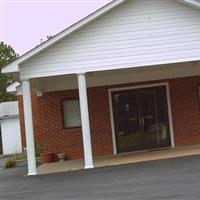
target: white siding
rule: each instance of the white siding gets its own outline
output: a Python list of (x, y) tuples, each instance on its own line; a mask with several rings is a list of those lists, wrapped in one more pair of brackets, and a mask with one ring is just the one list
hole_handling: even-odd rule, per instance
[(6, 118), (1, 120), (1, 131), (2, 137), (3, 155), (13, 154), (20, 153), (22, 152), (21, 136), (20, 131), (20, 129), (19, 118), (17, 117), (13, 118)]
[(196, 9), (173, 0), (129, 0), (112, 11), (89, 24), (80, 30), (74, 33), (21, 65), (20, 70), (21, 74), (21, 78), (41, 77), (75, 73), (96, 71), (120, 68), (126, 68), (181, 62), (196, 60), (200, 60), (200, 11)]

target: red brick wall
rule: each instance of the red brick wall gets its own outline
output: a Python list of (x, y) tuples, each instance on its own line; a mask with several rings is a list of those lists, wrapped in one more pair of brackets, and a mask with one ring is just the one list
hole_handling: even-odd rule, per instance
[(66, 152), (67, 155), (69, 159), (74, 158), (79, 158), (83, 157), (83, 150), (81, 130), (80, 128), (68, 129), (64, 129), (63, 126), (62, 112), (62, 108), (61, 104), (63, 99), (78, 97), (77, 92), (75, 91), (64, 91), (60, 92), (53, 92), (45, 94), (44, 96), (39, 98), (40, 105), (41, 125), (42, 123), (41, 130), (41, 140), (43, 144), (42, 145), (42, 152), (52, 152), (59, 153)]
[[(61, 103), (63, 99), (78, 98), (78, 90), (70, 90), (72, 91), (52, 92), (48, 93), (43, 96), (39, 98), (40, 105), (41, 127), (41, 140), (44, 141), (42, 147), (43, 152), (53, 152), (57, 153), (62, 152), (66, 152), (68, 158), (83, 158), (83, 150), (81, 128), (65, 129), (63, 128), (62, 109)], [(101, 155), (105, 155), (112, 154), (112, 141), (110, 125), (109, 112), (107, 90), (103, 88), (95, 89), (91, 88), (88, 92), (89, 105), (91, 128), (92, 135), (91, 136), (93, 147), (93, 152), (94, 156)]]
[(175, 143), (177, 145), (181, 145), (200, 144), (200, 105), (198, 101), (198, 88), (197, 86), (200, 82), (200, 77), (198, 76), (199, 77), (194, 77), (178, 79), (173, 79), (169, 81), (170, 87), (171, 103), (172, 111), (173, 125), (174, 129)]
[[(83, 150), (81, 128), (67, 129), (63, 129), (62, 108), (61, 103), (62, 99), (73, 98), (77, 98), (78, 94), (77, 90), (70, 90), (72, 91), (50, 92), (41, 97), (36, 97), (36, 95), (32, 95), (34, 128), (36, 142), (41, 145), (42, 152), (53, 152), (57, 153), (65, 151), (69, 159), (83, 158)], [(197, 86), (200, 81), (200, 77), (195, 77), (174, 79), (168, 80), (170, 89), (171, 102), (175, 140), (175, 145), (183, 145), (200, 143), (200, 109), (198, 101), (198, 97)], [(90, 116), (91, 134), (93, 152), (94, 156), (107, 155), (112, 154), (112, 138), (110, 116), (109, 112), (108, 89), (109, 87), (88, 88), (88, 99)], [(22, 98), (19, 97), (21, 125), (23, 144), (25, 144), (24, 139), (24, 126), (22, 108)], [(133, 84), (127, 84), (132, 85), (146, 84), (144, 83)], [(121, 87), (121, 85), (111, 87)], [(156, 83), (155, 82), (145, 82), (148, 83)], [(161, 82), (167, 82), (166, 81), (159, 81)]]
[(89, 110), (90, 116), (91, 132), (91, 136), (93, 147), (93, 152), (95, 156), (102, 155), (108, 155), (113, 153), (112, 139), (111, 126), (108, 96), (108, 89), (105, 87), (101, 87), (99, 88), (90, 88), (88, 91), (88, 96)]

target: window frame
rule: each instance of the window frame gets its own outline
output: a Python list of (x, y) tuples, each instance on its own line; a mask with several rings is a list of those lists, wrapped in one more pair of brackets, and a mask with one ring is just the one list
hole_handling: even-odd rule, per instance
[(200, 109), (200, 83), (198, 83), (197, 86), (197, 94), (199, 107)]
[[(74, 97), (70, 98), (65, 98), (61, 100), (61, 104), (62, 118), (62, 126), (64, 130), (75, 129), (79, 128), (80, 130), (82, 127), (82, 125), (79, 126), (65, 127), (64, 110), (64, 102), (67, 101), (74, 100), (78, 100), (80, 102), (79, 98), (77, 97)], [(80, 117), (81, 119), (81, 114)]]

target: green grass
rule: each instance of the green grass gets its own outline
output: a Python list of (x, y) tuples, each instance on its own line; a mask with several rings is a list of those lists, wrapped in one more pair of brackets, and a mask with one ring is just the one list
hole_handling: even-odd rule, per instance
[(26, 155), (22, 153), (23, 154), (17, 154), (14, 156), (15, 160), (22, 160), (26, 159)]

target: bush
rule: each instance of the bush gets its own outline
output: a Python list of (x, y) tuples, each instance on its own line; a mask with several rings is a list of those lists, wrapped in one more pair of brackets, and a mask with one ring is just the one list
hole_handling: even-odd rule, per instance
[(6, 160), (5, 164), (5, 168), (10, 168), (15, 167), (16, 163), (16, 160), (13, 158), (8, 158), (10, 159)]

